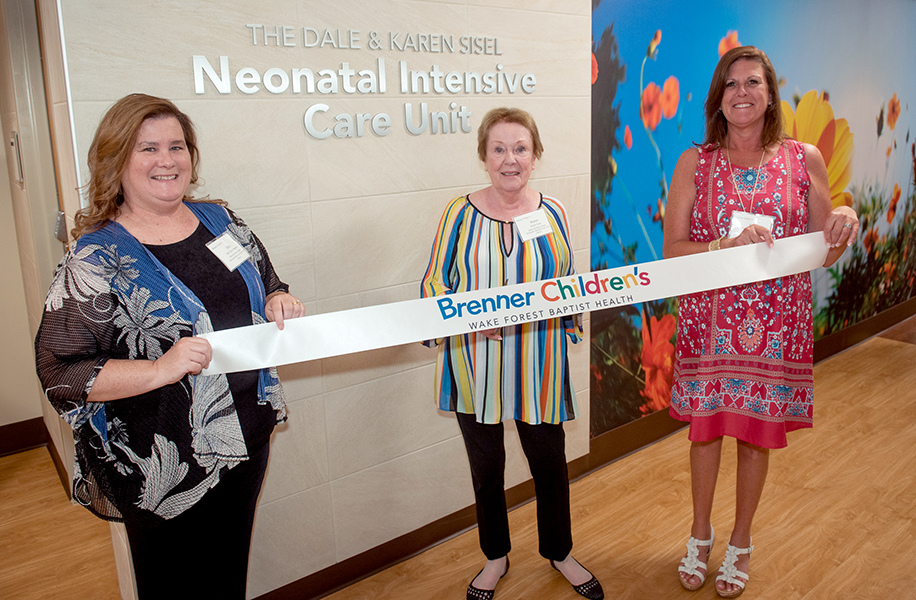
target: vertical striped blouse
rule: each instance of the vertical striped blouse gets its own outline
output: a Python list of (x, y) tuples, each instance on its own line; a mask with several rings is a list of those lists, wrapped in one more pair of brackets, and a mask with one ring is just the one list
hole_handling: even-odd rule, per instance
[[(477, 422), (491, 424), (510, 419), (536, 424), (543, 422), (555, 424), (576, 418), (578, 412), (570, 376), (566, 345), (583, 339), (580, 314), (503, 327), (501, 331), (502, 341), (491, 340), (478, 332), (433, 341), (438, 345), (436, 388), (439, 409), (477, 415)], [(489, 218), (474, 207), (466, 196), (455, 198), (448, 205), (441, 219), (421, 287), (422, 297), (464, 292), (571, 275), (575, 272), (565, 209), (557, 200), (541, 195), (541, 207), (552, 227), (552, 232), (523, 243), (516, 225), (512, 222), (512, 244), (508, 248), (502, 233), (503, 222)]]

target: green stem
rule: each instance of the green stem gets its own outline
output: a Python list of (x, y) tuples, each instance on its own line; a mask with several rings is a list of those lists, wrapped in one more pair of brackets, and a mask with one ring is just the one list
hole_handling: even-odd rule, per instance
[(641, 379), (635, 374), (629, 370), (620, 363), (613, 357), (610, 355), (602, 348), (596, 344), (591, 345), (599, 352), (612, 364), (616, 366), (632, 377), (638, 382), (645, 386), (646, 384), (645, 380)]
[(633, 210), (644, 236), (648, 244), (654, 260), (658, 260), (658, 256), (650, 239), (647, 230), (631, 196), (622, 180), (619, 180), (618, 183), (621, 187), (625, 196)]
[[(661, 157), (659, 148), (655, 142), (651, 132), (646, 125), (644, 118), (642, 118), (642, 97), (644, 90), (643, 82), (644, 68), (649, 56), (643, 57), (640, 74), (640, 92), (639, 96), (640, 100), (640, 115), (644, 128), (657, 155), (657, 159), (661, 168)], [(665, 182), (664, 187), (666, 193), (665, 196), (667, 199), (667, 185)], [(663, 176), (663, 183), (665, 179)]]

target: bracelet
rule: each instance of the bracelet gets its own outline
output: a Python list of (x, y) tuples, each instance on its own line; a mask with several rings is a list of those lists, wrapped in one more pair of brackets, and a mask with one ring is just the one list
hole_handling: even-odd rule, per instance
[(719, 238), (709, 242), (708, 247), (708, 251), (715, 251), (720, 249), (720, 243), (723, 238)]

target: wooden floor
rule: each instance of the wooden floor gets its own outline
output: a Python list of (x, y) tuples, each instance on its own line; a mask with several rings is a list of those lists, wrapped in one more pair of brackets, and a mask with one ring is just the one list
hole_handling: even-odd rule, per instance
[(114, 600), (120, 597), (109, 525), (81, 507), (71, 505), (61, 484), (47, 448), (40, 448), (0, 458), (0, 598), (7, 600), (81, 599)]
[[(768, 482), (755, 523), (751, 578), (744, 598), (783, 600), (916, 598), (916, 317), (890, 331), (816, 365), (815, 429), (791, 433), (787, 449), (772, 452)], [(711, 579), (698, 593), (683, 592), (676, 579), (676, 566), (689, 533), (690, 505), (686, 431), (682, 431), (572, 484), (574, 555), (599, 577), (610, 599), (716, 599)], [(118, 589), (107, 525), (68, 503), (45, 450), (35, 450), (0, 459), (0, 598), (118, 598)], [(383, 599), (416, 600), (464, 598), (465, 586), (483, 564), (474, 529), (328, 597), (332, 600)], [(513, 543), (511, 569), (497, 589), (496, 600), (580, 598), (538, 554), (533, 503), (510, 514)], [(726, 443), (713, 518), (720, 540), (728, 537), (733, 519), (735, 447)], [(714, 570), (724, 556), (725, 544), (720, 541), (713, 550), (710, 565)]]

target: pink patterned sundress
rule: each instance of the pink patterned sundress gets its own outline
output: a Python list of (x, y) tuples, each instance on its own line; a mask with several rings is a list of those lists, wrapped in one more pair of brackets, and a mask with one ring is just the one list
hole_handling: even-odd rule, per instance
[[(690, 422), (690, 441), (710, 441), (724, 434), (768, 449), (786, 447), (786, 432), (813, 426), (813, 337), (811, 275), (805, 272), (797, 275), (681, 296), (678, 305), (678, 329), (670, 414), (673, 418)], [(760, 169), (729, 166), (724, 152), (716, 148), (701, 148), (695, 179), (697, 195), (691, 218), (690, 240), (707, 243), (728, 233), (732, 212), (741, 210), (775, 217), (773, 237), (777, 239), (807, 233), (809, 180), (803, 145), (793, 140), (785, 140), (775, 156)]]

